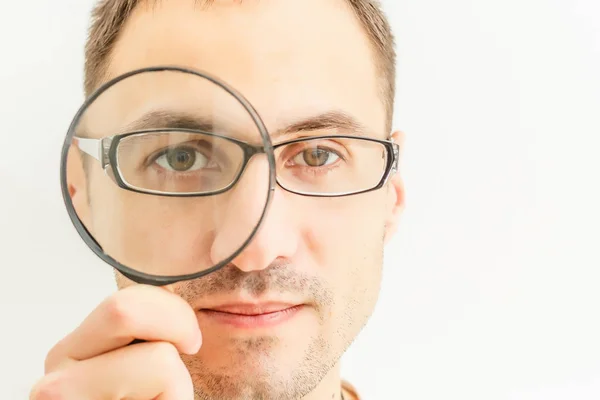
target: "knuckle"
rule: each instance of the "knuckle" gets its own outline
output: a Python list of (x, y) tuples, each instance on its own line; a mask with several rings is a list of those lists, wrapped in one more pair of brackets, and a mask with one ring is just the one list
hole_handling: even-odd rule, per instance
[(133, 322), (135, 313), (132, 310), (131, 301), (129, 297), (120, 292), (118, 292), (107, 300), (105, 304), (107, 314), (112, 326), (119, 331), (126, 331), (133, 327)]
[(65, 386), (66, 384), (64, 375), (52, 374), (54, 375), (48, 375), (41, 379), (33, 388), (30, 393), (29, 400), (60, 400), (65, 399)]
[(171, 369), (178, 367), (182, 362), (181, 358), (175, 346), (170, 343), (166, 342), (156, 342), (154, 351), (156, 355), (160, 361), (160, 363)]

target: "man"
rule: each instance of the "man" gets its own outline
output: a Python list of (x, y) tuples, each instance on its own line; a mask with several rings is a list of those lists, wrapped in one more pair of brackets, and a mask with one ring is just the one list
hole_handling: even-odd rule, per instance
[[(45, 366), (46, 374), (31, 391), (31, 400), (132, 399), (136, 400), (275, 399), (359, 399), (351, 386), (342, 382), (339, 360), (370, 317), (378, 296), (385, 245), (395, 232), (404, 199), (402, 181), (396, 172), (397, 154), (379, 154), (388, 159), (390, 176), (381, 188), (343, 197), (304, 197), (276, 188), (269, 213), (256, 237), (230, 265), (206, 277), (158, 288), (136, 284), (117, 272), (118, 291), (95, 309), (86, 320), (48, 353)], [(270, 133), (281, 129), (283, 121), (301, 121), (310, 134), (359, 135), (401, 143), (401, 133), (391, 132), (395, 60), (392, 35), (387, 22), (376, 3), (369, 0), (196, 1), (104, 0), (96, 7), (86, 51), (86, 95), (101, 84), (130, 70), (157, 65), (176, 65), (214, 73), (240, 91), (256, 108)], [(303, 293), (302, 303), (289, 306), (297, 311), (279, 321), (268, 330), (240, 326), (209, 315), (229, 313), (240, 320), (244, 311), (217, 309), (216, 303), (243, 301), (258, 314), (274, 311), (262, 309), (261, 298), (281, 298), (284, 286), (290, 299)], [(88, 209), (94, 221), (110, 218), (105, 206)], [(82, 183), (70, 188), (75, 204), (83, 207), (77, 196), (86, 189)], [(165, 234), (161, 239), (166, 244), (175, 239)], [(360, 165), (366, 175), (372, 165)], [(110, 245), (111, 237), (106, 235), (103, 243)], [(134, 338), (145, 342), (130, 345)]]

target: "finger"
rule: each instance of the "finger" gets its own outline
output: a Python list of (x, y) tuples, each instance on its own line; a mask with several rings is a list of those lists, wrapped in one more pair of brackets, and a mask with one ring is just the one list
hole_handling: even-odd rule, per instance
[(58, 399), (65, 400), (147, 400), (151, 399), (162, 400), (194, 400), (193, 384), (190, 375), (177, 350), (172, 344), (165, 342), (149, 342), (126, 347), (83, 361), (75, 363), (64, 369), (45, 376), (32, 390), (30, 400)]
[(201, 335), (194, 310), (179, 296), (157, 287), (142, 285), (135, 285), (119, 291), (99, 305), (83, 322), (80, 326), (62, 340), (50, 351), (46, 360), (46, 373), (51, 372), (60, 367), (64, 367), (71, 361), (85, 360), (129, 344), (135, 339), (170, 342), (183, 353), (194, 354), (199, 350), (201, 343)]

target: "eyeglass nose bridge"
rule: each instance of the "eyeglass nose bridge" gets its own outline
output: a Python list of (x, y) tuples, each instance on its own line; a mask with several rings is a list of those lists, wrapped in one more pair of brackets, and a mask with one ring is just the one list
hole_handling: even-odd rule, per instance
[[(237, 144), (241, 147), (244, 153), (244, 158), (242, 166), (235, 181), (237, 182), (243, 175), (250, 161), (253, 157), (258, 155), (263, 154), (269, 157), (269, 152), (270, 150), (272, 155), (272, 147), (267, 148), (266, 146), (260, 145), (253, 145), (249, 143), (242, 141), (237, 141), (236, 139)], [(270, 191), (274, 192), (277, 186), (276, 171), (275, 172), (275, 176), (271, 183), (270, 187)], [(276, 165), (273, 159), (274, 167), (276, 169)]]

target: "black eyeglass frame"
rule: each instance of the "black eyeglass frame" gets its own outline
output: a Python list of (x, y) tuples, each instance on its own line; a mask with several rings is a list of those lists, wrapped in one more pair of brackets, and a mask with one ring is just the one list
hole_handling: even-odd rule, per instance
[[(215, 133), (183, 128), (159, 128), (139, 130), (98, 139), (76, 138), (84, 144), (79, 148), (100, 162), (102, 168), (109, 177), (122, 189), (142, 194), (170, 197), (203, 197), (219, 195), (226, 192), (235, 186), (243, 174), (251, 158), (258, 154), (266, 154), (269, 150), (264, 146), (256, 145), (228, 136)], [(168, 132), (166, 131), (201, 135), (213, 137), (228, 141), (240, 147), (243, 152), (243, 159), (241, 167), (233, 181), (223, 188), (211, 191), (182, 193), (158, 191), (147, 189), (141, 189), (127, 182), (124, 178), (119, 167), (118, 154), (119, 144), (128, 137), (152, 133)], [(332, 139), (346, 139), (357, 140), (380, 144), (386, 149), (386, 166), (379, 181), (373, 186), (354, 191), (339, 193), (320, 193), (296, 191), (288, 188), (277, 179), (277, 170), (275, 173), (277, 185), (286, 191), (298, 195), (309, 197), (342, 197), (355, 195), (377, 190), (383, 187), (391, 176), (398, 170), (399, 154), (399, 145), (389, 140), (352, 135), (323, 135), (319, 136), (298, 138), (272, 145), (273, 150), (287, 145), (315, 140)]]
[[(168, 285), (183, 281), (201, 278), (226, 266), (238, 256), (255, 237), (266, 216), (267, 212), (272, 201), (276, 184), (288, 191), (284, 186), (279, 184), (276, 177), (276, 165), (273, 148), (296, 142), (306, 141), (308, 138), (300, 138), (273, 146), (266, 128), (260, 116), (249, 101), (235, 89), (211, 74), (187, 68), (175, 66), (155, 66), (132, 70), (108, 81), (95, 90), (84, 102), (77, 111), (69, 127), (62, 147), (60, 163), (60, 183), (63, 200), (69, 217), (79, 235), (89, 248), (102, 260), (114, 268), (127, 278), (137, 283), (158, 286)], [(245, 161), (235, 181), (221, 192), (228, 190), (239, 180), (250, 158), (256, 154), (261, 153), (266, 155), (269, 165), (269, 180), (266, 203), (258, 222), (245, 242), (231, 255), (210, 268), (196, 273), (175, 276), (155, 275), (140, 272), (122, 264), (104, 252), (101, 246), (94, 238), (77, 215), (70, 194), (67, 178), (67, 162), (70, 149), (76, 136), (75, 132), (85, 111), (98, 97), (117, 83), (132, 76), (148, 72), (164, 72), (167, 71), (180, 72), (186, 74), (191, 74), (209, 80), (230, 94), (248, 111), (264, 142), (265, 146), (255, 146), (239, 141), (244, 150)], [(391, 141), (364, 137), (357, 137), (363, 140), (378, 142), (387, 148), (388, 157), (385, 172), (377, 185), (369, 189), (342, 195), (341, 196), (355, 195), (368, 192), (382, 188), (392, 174), (398, 170), (399, 146)], [(111, 164), (117, 165), (116, 152), (118, 141), (127, 135), (135, 134), (140, 132), (130, 132), (111, 142), (107, 150), (105, 142), (100, 148), (98, 159), (104, 161), (106, 156)], [(114, 174), (114, 178), (119, 186), (127, 190), (140, 191), (132, 188), (123, 181), (118, 174)], [(333, 197), (329, 194), (324, 196), (291, 191), (295, 194), (314, 197)], [(327, 137), (338, 138), (356, 137), (334, 135)], [(164, 195), (181, 197), (181, 194), (166, 194)], [(192, 194), (184, 197), (198, 196), (199, 194)], [(203, 197), (209, 194), (200, 194)]]

